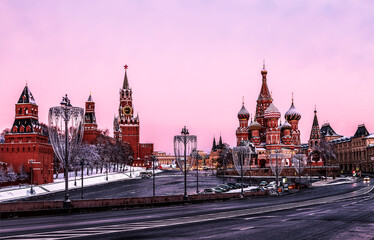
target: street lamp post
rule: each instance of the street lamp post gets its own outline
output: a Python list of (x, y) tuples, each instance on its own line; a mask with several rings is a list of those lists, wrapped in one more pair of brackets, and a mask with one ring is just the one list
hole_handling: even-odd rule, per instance
[(155, 160), (156, 156), (152, 155), (151, 158), (152, 158), (153, 172), (153, 197), (155, 197)]
[(310, 170), (310, 186), (312, 186), (312, 158), (310, 158), (310, 163), (309, 161), (310, 168), (309, 166)]
[(106, 181), (108, 181), (108, 162), (106, 162)]
[[(181, 135), (178, 135), (174, 136), (174, 150), (177, 164), (180, 170), (183, 172), (184, 176), (184, 193), (183, 198), (185, 201), (188, 200), (187, 189), (187, 172), (189, 171), (193, 164), (193, 159), (191, 155), (192, 151), (197, 148), (197, 137), (194, 135), (189, 135), (189, 132), (185, 125), (181, 132)], [(186, 157), (189, 156), (188, 158)]]
[(244, 197), (243, 184), (244, 184), (243, 181), (243, 164), (245, 155), (241, 153), (240, 152), (239, 160), (240, 158), (241, 173), (241, 195), (242, 199)]
[(276, 154), (276, 186), (278, 190), (279, 179), (278, 181), (279, 176), (278, 167), (278, 153), (281, 152), (277, 149), (275, 150)]
[(28, 161), (31, 165), (30, 169), (31, 171), (31, 179), (30, 190), (30, 194), (35, 194), (35, 192), (33, 188), (33, 163), (38, 164), (42, 163), (40, 162), (35, 162), (37, 161), (33, 159), (29, 159)]
[(188, 199), (187, 190), (187, 162), (186, 153), (187, 139), (187, 135), (189, 135), (189, 134), (188, 130), (185, 125), (184, 127), (181, 132), (181, 133), (184, 137), (184, 142), (183, 140), (184, 146), (184, 200), (186, 200)]
[(49, 130), (49, 136), (53, 149), (60, 161), (64, 162), (65, 186), (65, 195), (63, 205), (64, 208), (70, 208), (70, 202), (68, 188), (68, 180), (69, 158), (73, 159), (74, 157), (73, 153), (82, 140), (84, 128), (83, 123), (84, 109), (79, 107), (74, 107), (70, 104), (70, 100), (68, 98), (66, 94), (61, 101), (61, 106), (55, 107), (50, 108), (48, 117), (49, 123), (48, 132)]
[(196, 177), (196, 193), (199, 193), (199, 161), (198, 163), (200, 155), (198, 153), (196, 149), (195, 150), (194, 148), (192, 157), (195, 158), (196, 162), (196, 172), (197, 170)]
[(81, 199), (85, 198), (83, 196), (83, 182), (84, 176), (83, 178), (84, 170), (84, 161), (82, 158), (80, 162), (81, 164)]

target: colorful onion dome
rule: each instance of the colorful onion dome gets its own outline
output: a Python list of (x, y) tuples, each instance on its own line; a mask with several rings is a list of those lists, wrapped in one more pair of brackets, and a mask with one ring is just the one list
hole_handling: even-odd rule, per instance
[(265, 118), (280, 118), (281, 116), (281, 114), (279, 110), (275, 107), (273, 103), (270, 103), (269, 107), (265, 110), (264, 115)]
[(294, 104), (292, 100), (292, 104), (290, 108), (285, 114), (285, 119), (288, 121), (295, 120), (299, 120), (301, 119), (301, 115), (296, 109), (294, 106)]
[(255, 121), (250, 124), (248, 129), (251, 131), (256, 130), (260, 130), (261, 128), (261, 124), (259, 123), (255, 120)]
[(244, 119), (248, 120), (250, 116), (249, 112), (248, 112), (244, 106), (244, 102), (242, 106), (242, 107), (238, 114), (238, 119)]
[(281, 130), (286, 130), (287, 129), (291, 130), (292, 128), (291, 124), (290, 123), (289, 124), (287, 120), (281, 127)]

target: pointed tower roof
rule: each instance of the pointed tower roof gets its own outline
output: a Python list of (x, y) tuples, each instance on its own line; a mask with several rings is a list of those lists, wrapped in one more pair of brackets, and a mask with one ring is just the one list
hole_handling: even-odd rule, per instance
[(369, 133), (364, 124), (360, 124), (357, 129), (353, 137), (359, 137), (368, 136), (369, 134)]
[(32, 94), (27, 85), (28, 84), (26, 84), (17, 103), (27, 103), (36, 104), (35, 100)]
[(91, 94), (92, 94), (91, 91), (88, 99), (87, 102), (93, 102), (93, 100)]
[(278, 120), (281, 116), (281, 114), (279, 110), (277, 109), (273, 103), (270, 103), (269, 107), (265, 110), (264, 115), (265, 118), (278, 118)]
[(310, 138), (311, 139), (320, 139), (321, 137), (319, 125), (317, 115), (317, 111), (315, 107), (314, 113), (314, 117), (311, 131)]
[(123, 89), (129, 89), (129, 85), (127, 75), (127, 71), (128, 65), (125, 65), (124, 68), (125, 69), (125, 73), (123, 85)]
[(262, 84), (259, 96), (257, 101), (268, 100), (272, 100), (271, 96), (267, 83), (267, 70), (265, 68), (265, 62), (264, 60), (263, 67), (263, 68), (261, 72), (262, 78)]
[(216, 151), (217, 149), (216, 140), (215, 139), (215, 135), (213, 141), (212, 151)]
[(324, 137), (328, 136), (329, 137), (342, 137), (342, 135), (337, 134), (330, 125), (330, 123), (325, 123), (322, 127), (320, 131), (322, 136)]

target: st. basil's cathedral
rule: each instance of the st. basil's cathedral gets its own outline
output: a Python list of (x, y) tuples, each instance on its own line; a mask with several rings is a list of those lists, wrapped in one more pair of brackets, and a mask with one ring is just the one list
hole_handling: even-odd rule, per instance
[(273, 153), (276, 151), (284, 154), (286, 158), (285, 166), (290, 166), (292, 165), (290, 160), (292, 155), (301, 151), (300, 132), (298, 125), (301, 115), (296, 109), (292, 98), (291, 106), (284, 116), (286, 121), (282, 124), (278, 121), (281, 117), (281, 113), (273, 103), (273, 100), (267, 84), (267, 71), (264, 64), (262, 71), (261, 69), (262, 81), (262, 86), (257, 100), (256, 113), (253, 120), (249, 124), (250, 114), (244, 105), (244, 100), (238, 114), (239, 126), (236, 131), (237, 145), (238, 145), (243, 141), (249, 141), (254, 144), (256, 148), (257, 158), (252, 164), (255, 167), (269, 167), (269, 154)]

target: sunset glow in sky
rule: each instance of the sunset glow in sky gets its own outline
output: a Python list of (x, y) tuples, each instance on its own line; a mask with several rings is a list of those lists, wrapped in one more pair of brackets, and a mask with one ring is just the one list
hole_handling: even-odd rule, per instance
[(247, 111), (254, 113), (261, 84), (262, 63), (265, 58), (268, 74), (268, 86), (273, 95), (274, 105), (284, 114), (291, 105), (291, 95), (294, 91), (295, 106), (302, 115), (299, 126), (303, 143), (308, 141), (312, 125), (314, 108), (316, 104), (320, 126), (327, 120), (337, 133), (346, 136), (353, 136), (358, 124), (364, 123), (370, 133), (374, 133), (374, 2), (354, 0), (318, 1), (168, 1), (93, 1), (11, 1), (1, 0), (0, 5), (0, 131), (11, 127), (14, 119), (14, 107), (27, 81), (39, 107), (39, 121), (47, 123), (48, 108), (59, 104), (63, 95), (67, 93), (73, 105), (83, 107), (91, 91), (93, 99), (96, 103), (96, 115), (99, 128), (113, 130), (113, 116), (118, 113), (119, 101), (119, 90), (122, 85), (124, 73), (123, 65), (128, 64), (129, 84), (133, 91), (134, 112), (140, 115), (141, 142), (153, 142), (157, 151), (173, 152), (173, 136), (179, 134), (184, 124), (198, 139), (198, 147), (206, 151), (210, 150), (214, 135), (234, 147), (236, 141), (235, 131), (238, 126), (237, 114), (241, 107), (243, 95)]

